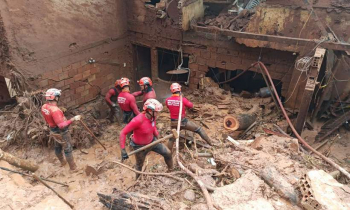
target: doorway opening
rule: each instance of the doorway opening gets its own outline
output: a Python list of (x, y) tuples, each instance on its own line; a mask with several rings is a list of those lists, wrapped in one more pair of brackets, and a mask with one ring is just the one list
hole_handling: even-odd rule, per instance
[(141, 78), (144, 77), (148, 77), (152, 78), (151, 69), (151, 51), (149, 47), (146, 47), (138, 45), (133, 45), (133, 56), (135, 76), (135, 82)]

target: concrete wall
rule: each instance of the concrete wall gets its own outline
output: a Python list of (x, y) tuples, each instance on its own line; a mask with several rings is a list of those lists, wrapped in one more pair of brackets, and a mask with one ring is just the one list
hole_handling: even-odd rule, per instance
[[(11, 60), (19, 71), (23, 72), (27, 78), (31, 78), (33, 84), (44, 89), (52, 87), (64, 89), (62, 101), (69, 107), (84, 103), (94, 98), (99, 94), (104, 94), (110, 86), (113, 86), (116, 79), (122, 76), (131, 76), (131, 51), (127, 33), (125, 0), (40, 0), (36, 1), (16, 0), (0, 0), (0, 11), (9, 45)], [(100, 64), (86, 64), (90, 57), (94, 59)]]

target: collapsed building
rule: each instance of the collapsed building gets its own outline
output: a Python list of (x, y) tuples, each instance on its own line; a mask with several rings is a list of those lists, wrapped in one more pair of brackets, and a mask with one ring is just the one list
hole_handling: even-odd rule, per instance
[[(250, 67), (255, 61), (261, 61), (266, 64), (278, 90), (286, 105), (294, 113), (299, 113), (296, 123), (297, 130), (301, 132), (305, 123), (308, 110), (312, 109), (311, 120), (327, 115), (336, 117), (342, 115), (347, 99), (348, 58), (347, 53), (347, 19), (348, 3), (344, 1), (318, 1), (308, 4), (304, 2), (256, 1), (218, 1), (148, 1), (64, 2), (44, 3), (40, 6), (14, 1), (4, 2), (1, 10), (2, 22), (2, 83), (5, 88), (5, 78), (10, 78), (18, 71), (38, 88), (45, 89), (51, 87), (63, 88), (64, 97), (62, 101), (67, 107), (73, 107), (90, 101), (100, 94), (104, 94), (117, 77), (126, 76), (135, 81), (143, 76), (168, 81), (183, 81), (191, 88), (197, 88), (202, 78), (209, 77), (229, 90), (257, 92), (260, 88), (266, 86), (260, 70), (252, 67), (238, 81), (226, 82)], [(302, 69), (294, 64), (303, 57), (317, 57), (323, 61), (319, 67)], [(177, 69), (181, 63), (180, 69), (187, 68), (190, 73), (173, 76), (166, 71)], [(2, 102), (10, 101), (10, 94), (2, 87)], [(316, 54), (311, 50), (322, 48), (328, 51)]]
[[(61, 105), (67, 108), (73, 109), (92, 101), (107, 92), (117, 78), (128, 77), (134, 85), (140, 77), (148, 76), (160, 83), (166, 83), (172, 81), (180, 82), (192, 90), (205, 89), (209, 78), (231, 94), (236, 94), (249, 98), (259, 94), (262, 88), (268, 87), (264, 71), (254, 64), (259, 61), (265, 64), (276, 88), (279, 96), (287, 110), (294, 118), (294, 126), (300, 135), (304, 129), (312, 127), (317, 120), (322, 120), (323, 126), (316, 139), (320, 141), (326, 138), (344, 124), (348, 127), (349, 73), (350, 64), (349, 55), (350, 45), (348, 40), (350, 3), (345, 0), (291, 1), (261, 0), (129, 0), (48, 1), (25, 2), (18, 0), (0, 1), (1, 31), (0, 107), (13, 103), (14, 97), (28, 91), (45, 90), (52, 87), (62, 89)], [(168, 94), (160, 84), (158, 96), (162, 101)]]

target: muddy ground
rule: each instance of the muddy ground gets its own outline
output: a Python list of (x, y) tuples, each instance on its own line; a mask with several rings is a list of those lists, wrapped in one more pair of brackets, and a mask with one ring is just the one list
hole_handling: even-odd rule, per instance
[[(206, 149), (199, 146), (197, 151), (193, 145), (181, 146), (181, 158), (187, 167), (194, 162), (203, 169), (215, 169), (222, 175), (216, 176), (203, 177), (207, 183), (215, 184), (218, 189), (213, 195), (214, 201), (223, 205), (231, 205), (237, 202), (241, 205), (239, 209), (249, 209), (253, 206), (259, 205), (266, 206), (266, 209), (299, 209), (288, 201), (281, 197), (270, 187), (259, 178), (259, 171), (269, 165), (273, 166), (295, 186), (300, 176), (309, 170), (319, 168), (330, 172), (334, 170), (315, 156), (307, 155), (299, 151), (294, 139), (266, 134), (266, 129), (275, 131), (273, 124), (277, 124), (287, 132), (287, 124), (275, 107), (268, 106), (272, 102), (270, 98), (244, 98), (237, 96), (216, 87), (212, 87), (205, 90), (185, 91), (185, 96), (194, 102), (197, 110), (188, 112), (188, 117), (202, 126), (217, 145), (212, 149)], [(112, 163), (112, 161), (120, 161), (120, 153), (118, 137), (122, 127), (116, 124), (110, 124), (102, 115), (96, 121), (100, 126), (94, 130), (108, 150), (104, 150), (99, 144), (81, 143), (90, 141), (75, 139), (74, 156), (79, 169), (76, 173), (70, 172), (68, 166), (60, 167), (51, 143), (48, 147), (36, 143), (28, 144), (17, 143), (9, 146), (2, 145), (7, 151), (21, 158), (33, 160), (39, 164), (40, 168), (36, 173), (43, 177), (67, 183), (69, 188), (50, 183), (53, 187), (75, 206), (75, 209), (106, 209), (99, 201), (97, 193), (111, 194), (114, 188), (162, 198), (174, 209), (205, 209), (205, 201), (201, 192), (191, 178), (184, 175), (178, 175), (187, 179), (191, 184), (160, 176), (142, 176), (139, 180), (135, 180), (135, 173), (127, 169)], [(49, 206), (58, 209), (70, 209), (49, 190), (29, 177), (24, 177), (0, 170), (0, 209), (43, 209)], [(223, 119), (227, 114), (231, 115), (248, 112), (255, 104), (259, 104), (257, 125), (249, 132), (242, 136), (242, 132), (233, 132), (223, 128)], [(349, 170), (350, 160), (348, 137), (348, 131), (342, 130), (331, 136), (332, 142), (320, 150)], [(166, 172), (167, 169), (162, 157), (154, 153), (150, 153), (146, 158), (144, 172)], [(230, 200), (221, 196), (227, 194), (226, 189), (230, 189), (231, 183), (242, 187), (250, 184), (246, 180), (254, 180), (252, 185), (246, 189), (247, 195)], [(168, 111), (166, 107), (159, 117), (157, 124), (161, 137), (167, 134), (170, 123)], [(70, 112), (75, 113), (83, 110), (87, 113), (96, 112), (91, 107), (102, 106), (102, 114), (108, 110), (102, 98), (92, 103), (88, 104)], [(237, 140), (256, 140), (251, 146), (244, 146), (236, 147), (226, 140), (228, 135)], [(302, 136), (315, 147), (319, 143), (313, 143), (318, 128), (316, 125), (314, 131), (305, 131)], [(214, 154), (215, 165), (206, 158), (196, 158), (196, 152), (209, 152)], [(88, 165), (101, 170), (99, 175), (86, 175), (85, 170)], [(197, 141), (201, 141), (198, 135), (184, 131), (185, 135), (194, 137)], [(0, 166), (20, 170), (1, 161)], [(133, 166), (135, 162), (132, 156), (125, 164)], [(238, 171), (239, 175), (230, 172), (234, 170)], [(73, 125), (71, 129), (75, 129), (78, 125)], [(242, 191), (234, 191), (240, 195)], [(76, 139), (80, 135), (74, 135)]]

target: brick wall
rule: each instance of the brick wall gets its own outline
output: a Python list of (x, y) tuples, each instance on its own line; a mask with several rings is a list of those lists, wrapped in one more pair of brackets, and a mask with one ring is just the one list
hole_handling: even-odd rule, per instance
[[(61, 101), (62, 105), (69, 108), (83, 104), (94, 99), (99, 95), (104, 95), (110, 88), (114, 86), (115, 80), (121, 77), (129, 77), (132, 81), (131, 60), (131, 55), (129, 47), (124, 48), (126, 49), (115, 49), (115, 52), (112, 52), (111, 55), (94, 58), (97, 62), (93, 64), (87, 63), (88, 59), (76, 62), (67, 66), (52, 71), (48, 71), (40, 75), (38, 79), (35, 82), (39, 88), (45, 90), (49, 88), (57, 88), (62, 90), (62, 94)], [(100, 60), (104, 64), (98, 64)], [(115, 66), (117, 62), (119, 65)], [(124, 68), (124, 62), (126, 66)]]
[[(206, 49), (191, 47), (183, 47), (184, 53), (189, 54), (190, 57), (189, 62), (189, 67), (191, 70), (190, 87), (196, 87), (201, 78), (209, 71), (209, 68), (218, 68), (228, 70), (247, 69), (252, 64), (258, 60), (261, 55), (261, 62), (267, 64), (269, 72), (273, 79), (281, 80), (283, 85), (282, 88), (282, 95), (286, 95), (293, 70), (295, 57), (292, 53), (268, 49), (264, 49), (260, 56), (261, 49), (251, 48), (228, 48), (208, 46)], [(252, 68), (251, 70), (261, 74), (259, 68)]]

